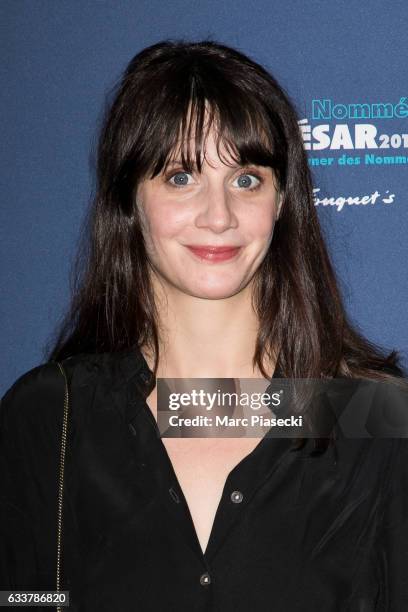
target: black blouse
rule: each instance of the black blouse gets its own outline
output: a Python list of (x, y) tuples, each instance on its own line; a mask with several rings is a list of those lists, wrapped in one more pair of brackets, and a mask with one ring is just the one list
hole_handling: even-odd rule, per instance
[[(290, 439), (266, 437), (228, 474), (205, 553), (201, 549), (189, 510), (153, 416), (144, 398), (155, 382), (141, 352), (125, 351), (116, 354), (80, 355), (62, 361), (69, 380), (70, 406), (65, 465), (62, 538), (62, 589), (70, 591), (70, 612), (267, 612), (343, 612), (408, 612), (408, 439), (340, 438), (321, 455), (311, 456), (312, 440), (295, 452)], [(55, 590), (57, 535), (58, 480), (65, 382), (56, 364), (48, 363), (28, 371), (6, 392), (0, 407), (0, 590)]]

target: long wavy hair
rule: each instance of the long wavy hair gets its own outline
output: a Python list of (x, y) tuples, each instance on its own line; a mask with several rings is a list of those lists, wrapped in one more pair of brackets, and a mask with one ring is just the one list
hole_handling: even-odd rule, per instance
[(405, 374), (400, 365), (400, 355), (395, 349), (389, 353), (363, 336), (348, 319), (333, 268), (323, 238), (312, 196), (312, 182), (294, 105), (272, 75), (260, 65), (237, 50), (210, 40), (191, 42), (167, 40), (144, 49), (131, 60), (119, 82), (111, 90), (100, 131), (97, 153), (97, 170), (95, 196), (89, 211), (73, 272), (72, 302), (47, 348), (49, 361), (55, 361), (78, 353), (111, 352), (140, 347), (153, 351), (155, 376), (159, 360), (158, 317), (148, 271), (148, 262), (135, 198), (139, 182), (164, 171), (175, 150), (180, 153), (187, 172), (194, 166), (201, 172), (203, 147), (207, 132), (214, 122), (218, 137), (218, 146), (222, 142), (236, 163), (265, 165), (273, 168), (283, 198), (280, 216), (276, 223), (270, 247), (254, 278), (253, 289), (253, 306), (259, 320), (259, 330), (253, 360), (265, 378), (270, 378), (263, 365), (265, 356), (274, 357), (283, 376), (291, 378), (330, 378), (335, 377), (364, 378), (398, 382)]

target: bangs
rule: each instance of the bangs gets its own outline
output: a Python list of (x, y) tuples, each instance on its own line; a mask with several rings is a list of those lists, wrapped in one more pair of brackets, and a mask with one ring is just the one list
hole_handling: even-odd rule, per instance
[(253, 164), (273, 168), (281, 187), (285, 184), (287, 159), (287, 145), (282, 123), (278, 114), (271, 109), (261, 94), (257, 95), (230, 82), (225, 75), (206, 73), (198, 75), (192, 69), (189, 80), (183, 73), (183, 79), (166, 79), (166, 87), (153, 103), (149, 113), (157, 120), (150, 120), (149, 128), (146, 132), (146, 140), (138, 150), (144, 152), (143, 159), (138, 158), (145, 170), (144, 174), (152, 179), (159, 174), (166, 171), (168, 165), (175, 160), (180, 160), (186, 171), (191, 172), (195, 169), (201, 172), (205, 154), (205, 143), (211, 129), (214, 129), (218, 154), (221, 161), (227, 165), (238, 164), (243, 166)]

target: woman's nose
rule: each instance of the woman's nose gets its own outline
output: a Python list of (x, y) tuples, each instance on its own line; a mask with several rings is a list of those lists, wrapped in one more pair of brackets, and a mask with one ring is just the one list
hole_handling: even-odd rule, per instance
[(237, 219), (232, 206), (232, 198), (223, 185), (208, 187), (201, 195), (201, 204), (197, 215), (196, 222), (197, 227), (210, 229), (214, 232), (221, 232), (231, 227), (237, 227)]

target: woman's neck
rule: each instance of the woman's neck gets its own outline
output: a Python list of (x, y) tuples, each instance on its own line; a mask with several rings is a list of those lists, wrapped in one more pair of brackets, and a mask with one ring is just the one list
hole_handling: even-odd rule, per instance
[[(253, 378), (262, 376), (258, 368), (253, 369), (252, 360), (254, 354), (259, 324), (252, 307), (249, 288), (227, 299), (213, 300), (203, 299), (173, 291), (166, 293), (166, 299), (158, 302), (160, 342), (159, 340), (160, 354), (157, 376), (165, 378)], [(153, 368), (152, 355), (142, 348), (143, 353), (150, 368)], [(265, 364), (272, 375), (274, 364)]]

